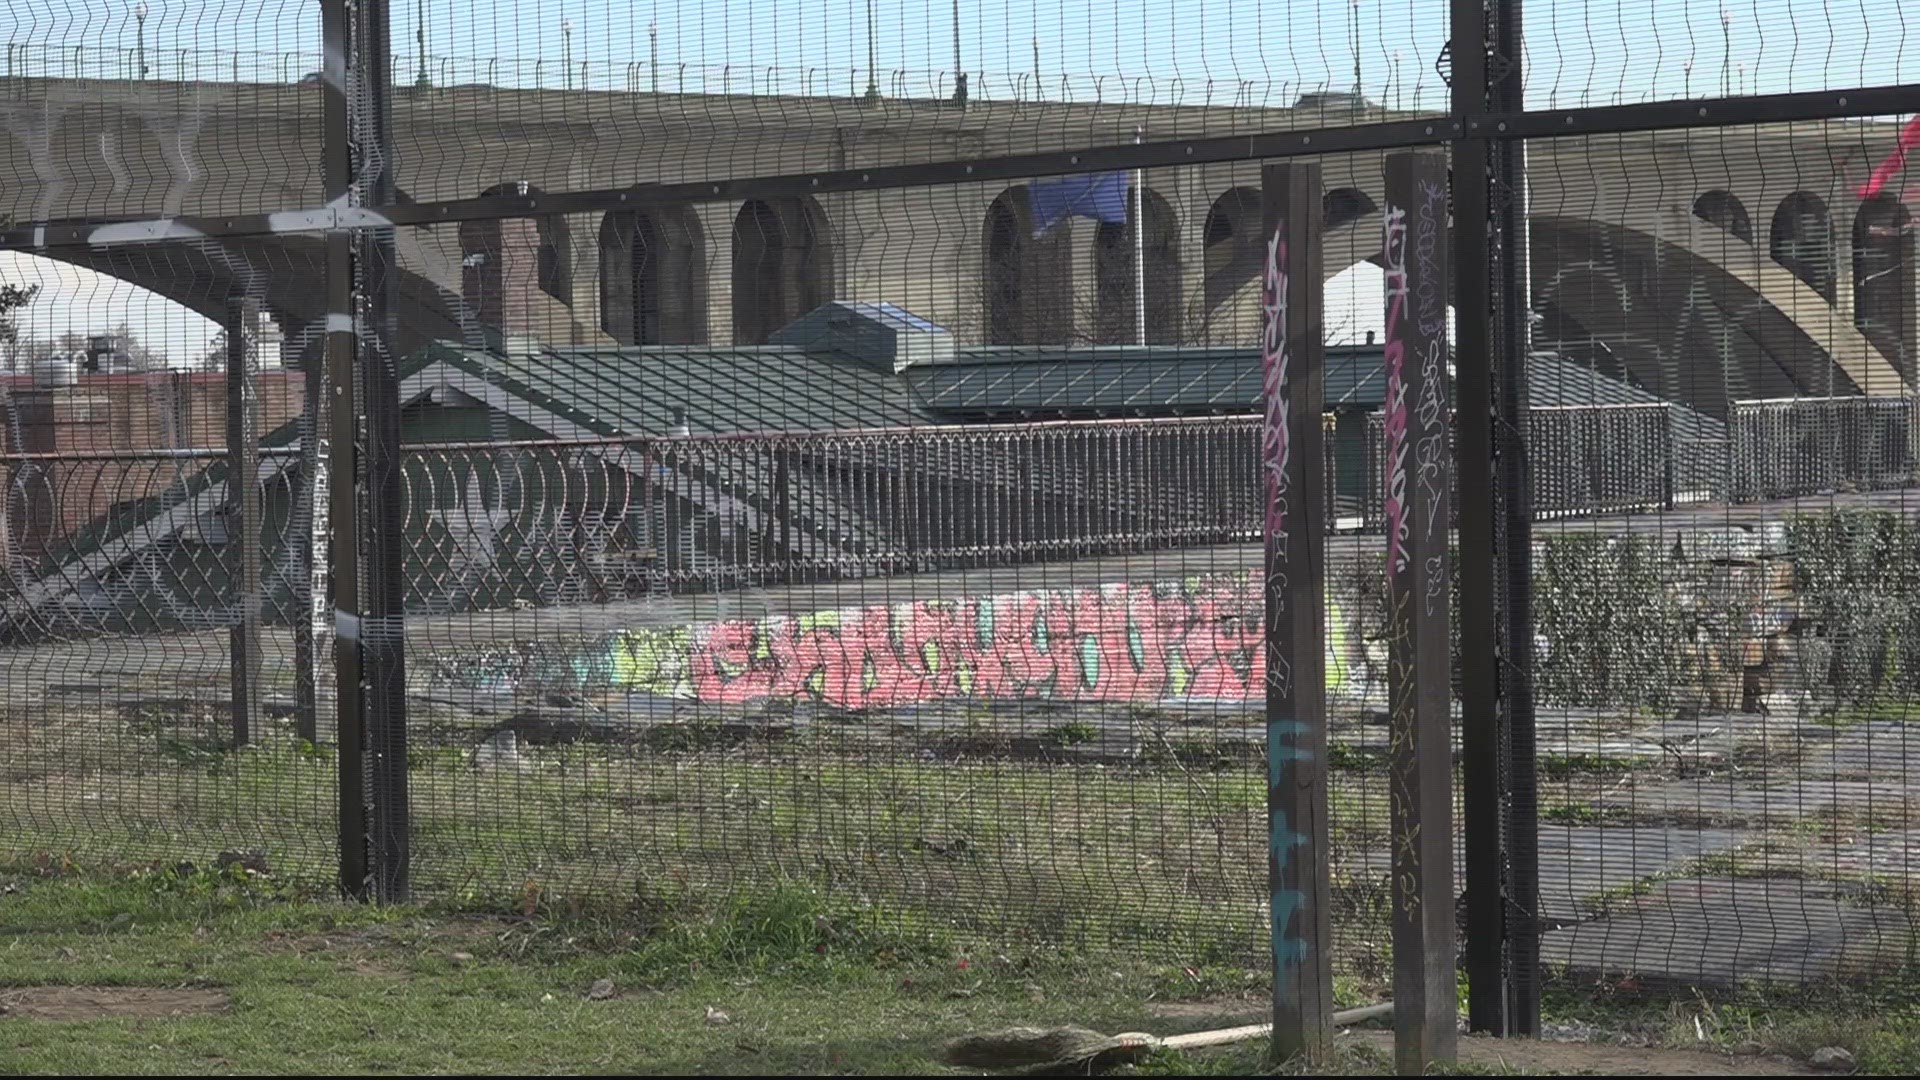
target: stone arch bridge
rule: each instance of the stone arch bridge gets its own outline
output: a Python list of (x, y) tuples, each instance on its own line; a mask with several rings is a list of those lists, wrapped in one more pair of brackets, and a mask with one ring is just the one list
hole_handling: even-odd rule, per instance
[[(1861, 201), (1853, 189), (1895, 143), (1892, 124), (1839, 122), (1542, 141), (1530, 146), (1531, 275), (1538, 342), (1710, 413), (1739, 398), (1900, 392), (1915, 385), (1916, 326), (1911, 215), (1892, 193)], [(565, 343), (754, 343), (829, 298), (887, 300), (949, 327), (964, 341), (1017, 344), (1134, 343), (1134, 239), (1129, 227), (1076, 218), (1037, 237), (1026, 185), (992, 182), (399, 229), (401, 348), (499, 335)], [(1029, 153), (1131, 141), (1135, 129), (1162, 140), (1405, 118), (1393, 112), (1083, 104), (798, 98), (450, 87), (397, 90), (394, 109), (399, 188), (416, 201), (708, 180)], [(321, 92), (319, 86), (8, 78), (0, 91), (0, 215), (16, 221), (235, 214), (320, 205)], [(1142, 208), (1147, 343), (1251, 343), (1256, 328), (1260, 161), (1147, 171)], [(258, 297), (293, 338), (323, 315), (321, 238), (289, 235), (42, 252), (141, 285), (217, 320), (235, 292)], [(1382, 153), (1325, 157), (1326, 274), (1378, 255)]]

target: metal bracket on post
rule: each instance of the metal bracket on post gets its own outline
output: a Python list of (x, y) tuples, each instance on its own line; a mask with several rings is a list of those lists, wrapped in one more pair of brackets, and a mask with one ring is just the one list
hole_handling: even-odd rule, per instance
[(1265, 478), (1265, 687), (1267, 723), (1270, 911), (1273, 967), (1273, 1042), (1276, 1058), (1321, 1057), (1331, 1050), (1333, 1003), (1329, 883), (1325, 861), (1328, 841), (1325, 607), (1326, 500), (1324, 496), (1324, 345), (1322, 337), (1321, 171), (1315, 163), (1268, 165), (1263, 171), (1265, 255), (1262, 298), (1265, 423), (1262, 430), (1262, 472)]

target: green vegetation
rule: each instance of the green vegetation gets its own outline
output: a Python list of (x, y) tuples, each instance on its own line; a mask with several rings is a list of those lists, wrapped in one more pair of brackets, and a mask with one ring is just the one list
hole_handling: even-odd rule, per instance
[[(805, 885), (774, 883), (714, 905), (666, 888), (591, 907), (559, 903), (534, 889), (503, 905), (370, 907), (339, 902), (243, 869), (76, 867), (55, 857), (0, 864), (0, 1051), (9, 1072), (78, 1074), (608, 1072), (660, 1074), (939, 1074), (935, 1050), (952, 1035), (1025, 1023), (1173, 1033), (1257, 1021), (1267, 1008), (1258, 970), (1149, 962), (1128, 951), (1075, 950), (972, 933), (902, 911), (835, 904)], [(1581, 1023), (1597, 1033), (1594, 1048), (1543, 1043), (1530, 1050), (1469, 1039), (1449, 1074), (1527, 1074), (1618, 1070), (1622, 1040), (1651, 1048), (1807, 1056), (1825, 1045), (1849, 1049), (1865, 1072), (1909, 1074), (1920, 1064), (1920, 1023), (1910, 979), (1882, 985), (1668, 996), (1622, 985), (1551, 984), (1544, 1005), (1549, 1024)], [(1343, 1036), (1332, 1061), (1272, 1068), (1260, 1040), (1205, 1053), (1160, 1053), (1137, 1069), (1142, 1075), (1377, 1074), (1390, 1063), (1390, 1040), (1378, 1029)]]
[[(1244, 975), (1142, 964), (1123, 955), (1073, 953), (1034, 947), (981, 948), (954, 930), (877, 909), (843, 912), (803, 887), (772, 886), (717, 907), (690, 907), (671, 897), (638, 897), (624, 909), (563, 914), (537, 898), (527, 914), (406, 907), (381, 909), (325, 900), (243, 871), (64, 872), (45, 861), (0, 872), (0, 999), (12, 1014), (0, 1023), (0, 1054), (9, 1072), (78, 1073), (580, 1072), (709, 1073), (940, 1072), (931, 1055), (942, 1040), (964, 1031), (1023, 1023), (1091, 1022), (1116, 1030), (1169, 1024), (1145, 1012), (1155, 998), (1220, 994)], [(188, 1016), (141, 1016), (132, 988), (145, 988)], [(78, 1008), (47, 987), (104, 987)]]

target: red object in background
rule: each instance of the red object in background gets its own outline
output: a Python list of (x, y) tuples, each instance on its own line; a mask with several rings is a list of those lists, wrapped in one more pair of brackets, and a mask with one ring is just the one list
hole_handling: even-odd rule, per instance
[(1904, 167), (1906, 157), (1909, 151), (1920, 145), (1920, 116), (1916, 116), (1904, 126), (1895, 149), (1873, 172), (1867, 182), (1858, 189), (1858, 196), (1864, 200), (1878, 194), (1890, 179)]

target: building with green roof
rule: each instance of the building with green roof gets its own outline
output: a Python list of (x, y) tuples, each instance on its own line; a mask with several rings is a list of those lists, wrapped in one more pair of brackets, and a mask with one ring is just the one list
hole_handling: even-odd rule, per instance
[[(768, 345), (478, 349), (438, 343), (407, 359), (400, 373), (408, 500), (410, 606), (427, 611), (601, 601), (645, 589), (715, 588), (799, 572), (838, 575), (907, 572), (967, 561), (1073, 558), (1136, 535), (1171, 544), (1255, 539), (1260, 358), (1256, 348), (957, 346), (944, 329), (893, 305), (832, 301), (774, 334)], [(15, 567), (0, 629), (4, 640), (40, 639), (82, 628), (105, 632), (228, 624), (227, 462), (210, 456), (192, 461), (163, 494), (113, 506), (27, 567)], [(1378, 434), (1368, 428), (1384, 397), (1383, 349), (1374, 344), (1328, 347), (1326, 397), (1332, 433), (1334, 517), (1358, 522), (1374, 496)], [(308, 572), (294, 539), (310, 527), (296, 420), (265, 435), (260, 465), (271, 621), (292, 621)], [(1654, 395), (1544, 354), (1530, 371), (1534, 406), (1666, 405)], [(1047, 422), (1155, 417), (1130, 444)], [(1695, 439), (1712, 441), (1718, 421), (1672, 406)], [(16, 463), (8, 484), (58, 488), (59, 479)]]

